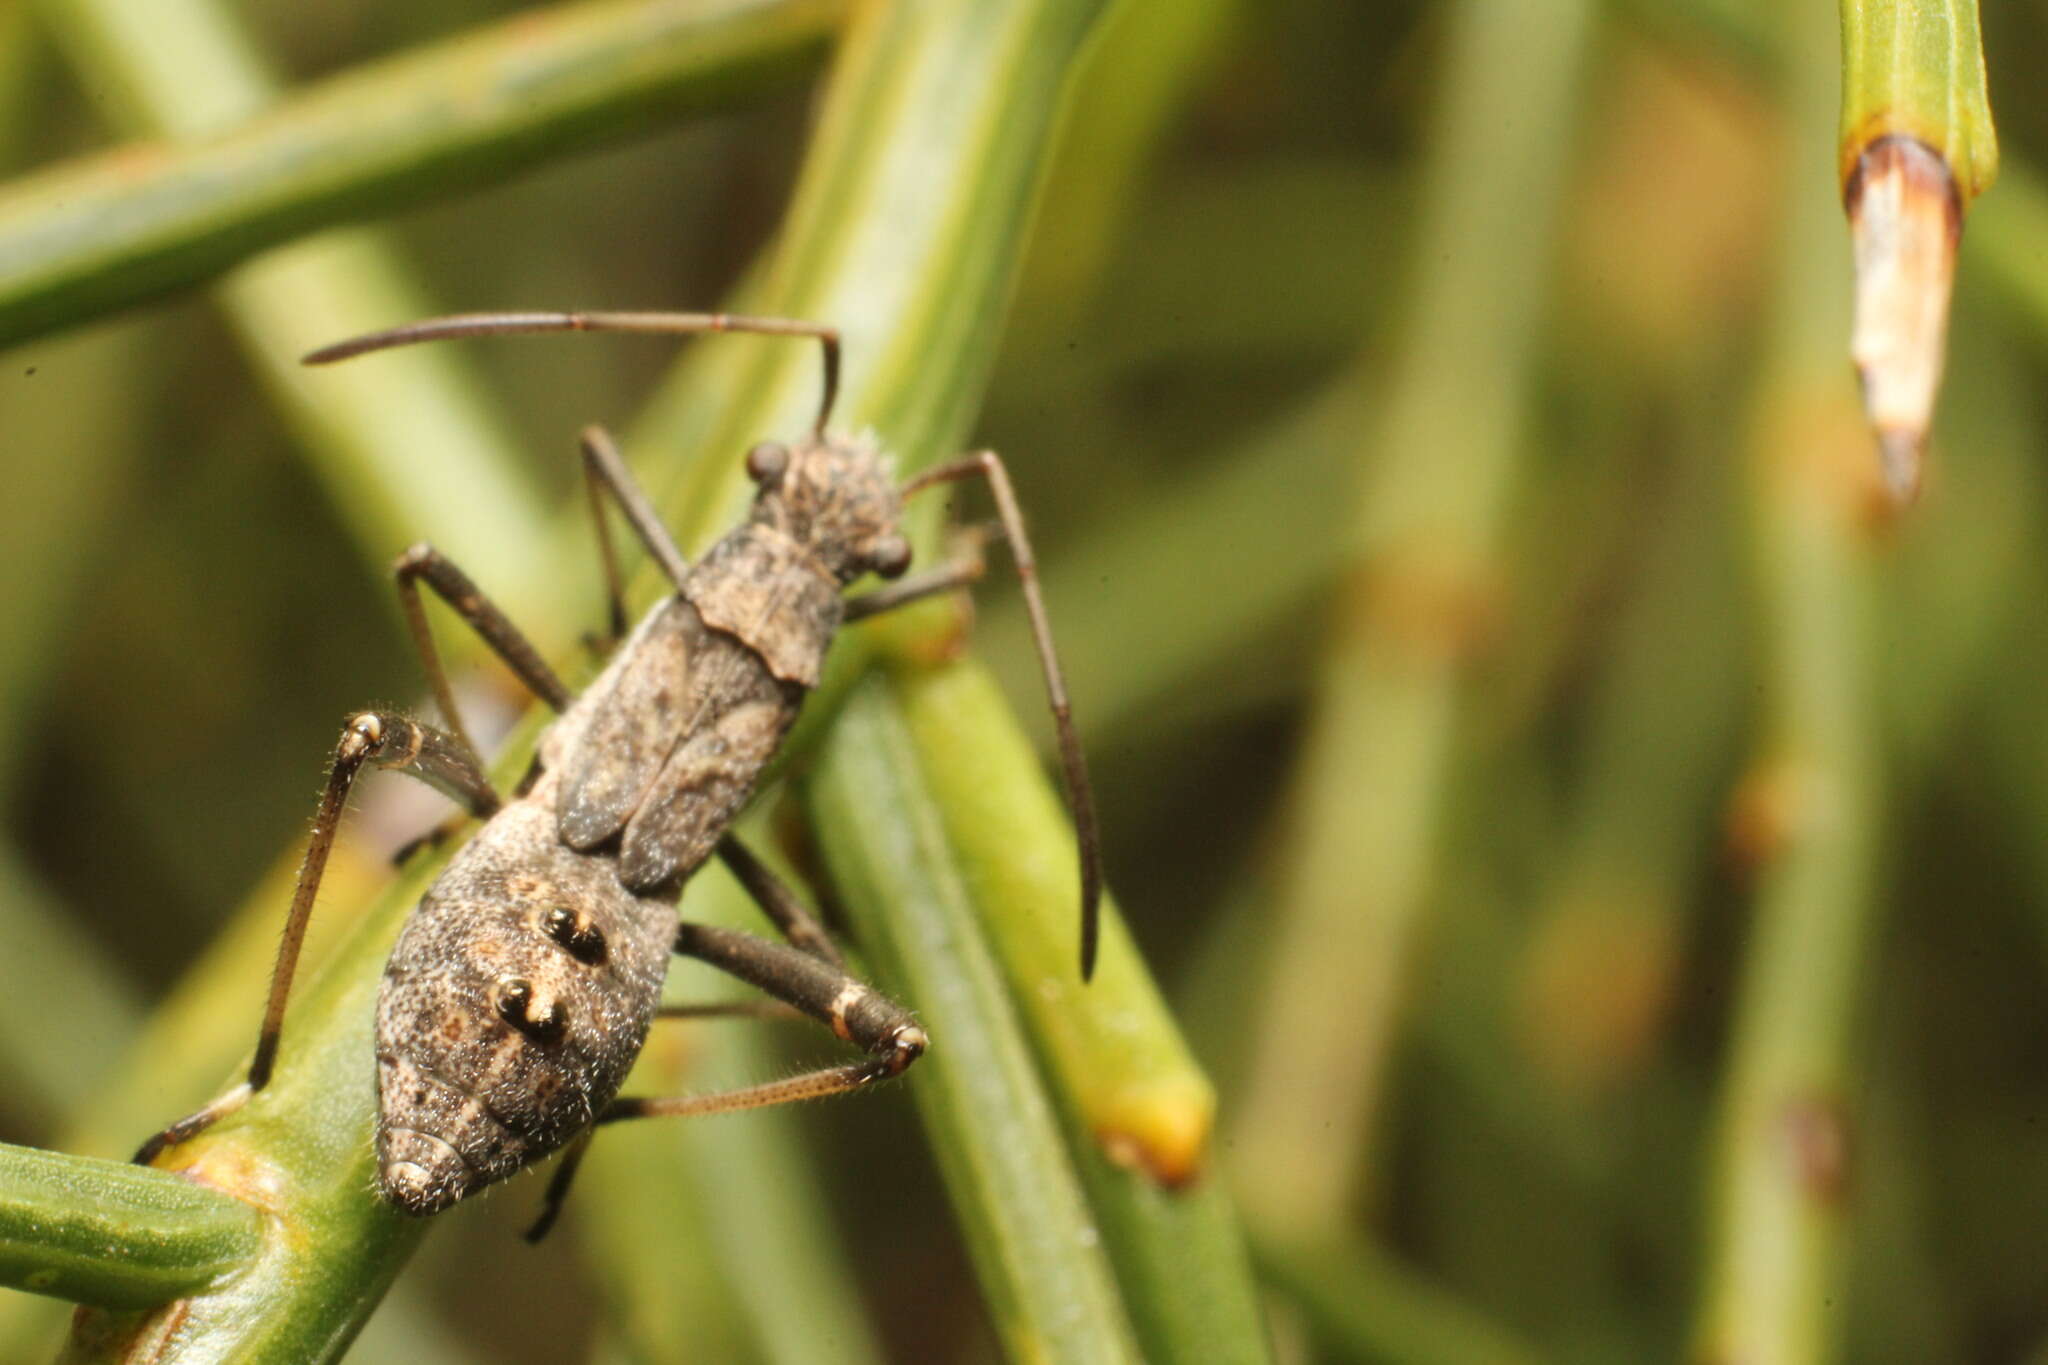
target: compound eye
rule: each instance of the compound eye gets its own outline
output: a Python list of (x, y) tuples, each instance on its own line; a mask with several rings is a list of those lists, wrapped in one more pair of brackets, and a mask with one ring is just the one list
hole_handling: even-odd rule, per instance
[(754, 482), (765, 487), (779, 480), (787, 468), (789, 457), (788, 447), (773, 441), (759, 443), (749, 451), (746, 462), (747, 472)]
[(898, 578), (907, 570), (911, 562), (912, 550), (907, 540), (899, 535), (891, 534), (880, 538), (875, 542), (868, 555), (870, 565), (875, 573), (886, 579)]

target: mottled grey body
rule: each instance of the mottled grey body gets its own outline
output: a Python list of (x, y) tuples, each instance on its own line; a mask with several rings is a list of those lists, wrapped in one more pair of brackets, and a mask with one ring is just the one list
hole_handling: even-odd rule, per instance
[(380, 1185), (386, 1198), (413, 1214), (431, 1214), (553, 1152), (588, 1127), (612, 1100), (647, 1037), (677, 930), (672, 904), (683, 882), (712, 852), (750, 796), (818, 673), (842, 615), (840, 588), (872, 567), (900, 569), (909, 552), (893, 529), (900, 502), (883, 463), (868, 443), (835, 439), (758, 449), (749, 466), (760, 487), (751, 520), (720, 541), (691, 570), (680, 593), (656, 606), (541, 744), (539, 779), (483, 826), (428, 892), (396, 944), (380, 990), (377, 1026)]
[[(413, 1213), (432, 1213), (552, 1152), (585, 1129), (615, 1093), (646, 1038), (672, 949), (676, 920), (668, 901), (635, 897), (620, 885), (610, 860), (576, 853), (556, 840), (548, 800), (557, 784), (545, 778), (531, 800), (515, 802), (486, 824), (429, 891), (406, 925), (384, 974), (377, 1015), (379, 1181), (386, 1198)], [(602, 959), (585, 963), (548, 935), (546, 918), (559, 907), (582, 913), (603, 940)], [(504, 981), (528, 982), (527, 1000), (506, 1000)], [(507, 1011), (542, 1025), (516, 1026)]]

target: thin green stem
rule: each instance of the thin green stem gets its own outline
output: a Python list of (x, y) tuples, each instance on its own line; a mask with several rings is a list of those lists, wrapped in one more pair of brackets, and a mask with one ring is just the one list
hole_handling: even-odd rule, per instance
[(1951, 168), (1965, 205), (1988, 187), (1997, 174), (1998, 154), (1979, 30), (1977, 0), (1841, 0), (1842, 102), (1839, 122), (1843, 178), (1872, 141), (1885, 136), (1909, 136), (1933, 148)]
[(16, 181), (0, 198), (0, 344), (79, 322), (209, 278), (268, 247), (320, 228), (468, 190), (627, 132), (745, 101), (802, 70), (820, 54), (845, 0), (598, 0), (528, 13), (397, 58), (324, 80), (221, 130), (166, 144), (120, 147)]
[[(1761, 872), (1719, 1125), (1704, 1300), (1696, 1327), (1695, 1359), (1805, 1365), (1833, 1357), (1840, 1318), (1839, 1245), (1847, 1201), (1856, 1081), (1852, 1024), (1878, 895), (1874, 879), (1884, 787), (1872, 692), (1871, 509), (1879, 492), (1859, 456), (1855, 394), (1839, 366), (1841, 244), (1828, 202), (1811, 188), (1826, 173), (1818, 155), (1794, 157), (1772, 351), (1753, 417), (1751, 487), (1756, 570), (1768, 634), (1769, 726), (1766, 745), (1739, 801), (1738, 830)], [(1793, 127), (1811, 147), (1832, 93), (1830, 73), (1809, 58), (1798, 67), (1787, 97)], [(1803, 11), (1786, 22), (1785, 51), (1811, 54), (1819, 23)]]
[[(779, 309), (830, 317), (849, 335), (848, 411), (901, 437), (906, 465), (928, 460), (964, 428), (994, 343), (991, 317), (1008, 287), (1063, 76), (1097, 6), (1088, 0), (950, 10), (907, 4), (866, 9), (840, 63), (792, 220), (772, 271)], [(280, 1077), (258, 1101), (190, 1146), (187, 1157), (206, 1167), (238, 1163), (286, 1173), (295, 1218), (303, 1212), (311, 1231), (298, 1256), (264, 1266), (262, 1302), (246, 1295), (193, 1303), (181, 1340), (245, 1340), (271, 1352), (295, 1348), (314, 1358), (343, 1338), (397, 1266), (416, 1229), (398, 1222), (368, 1193), (366, 1033), (378, 955), (419, 881), (410, 876), (294, 1008)], [(777, 427), (763, 414), (808, 407), (814, 396), (814, 360), (768, 345), (752, 352), (764, 362), (759, 381), (719, 392), (709, 406), (748, 438)], [(1113, 1359), (1127, 1336), (1106, 1277), (1090, 1295), (1101, 1310), (1071, 1322), (1072, 1293), (1042, 1294), (1044, 1303), (1063, 1305), (1053, 1330)], [(691, 524), (718, 526), (731, 514), (724, 490), (737, 460), (722, 465), (690, 503)], [(1016, 1215), (1018, 1203), (997, 1198), (988, 1205), (999, 1218)], [(308, 1155), (324, 1159), (324, 1178), (300, 1163)], [(300, 1128), (317, 1113), (324, 1118), (319, 1136)]]
[[(616, 1331), (644, 1359), (758, 1360), (786, 1365), (829, 1359), (847, 1365), (872, 1365), (885, 1357), (859, 1305), (854, 1270), (815, 1193), (821, 1184), (820, 1159), (802, 1140), (810, 1111), (788, 1106), (697, 1121), (660, 1120), (609, 1127), (592, 1149), (575, 1203), (576, 1218), (604, 1272), (602, 1286), (617, 1319)], [(776, 1075), (779, 1056), (761, 1025), (738, 1022), (660, 1024), (627, 1084), (627, 1093), (664, 1095), (748, 1084)], [(714, 863), (693, 876), (681, 907), (684, 918), (761, 931), (761, 912), (722, 866)], [(669, 998), (702, 1000), (671, 980)], [(771, 856), (771, 843), (756, 834), (748, 845)]]
[[(1208, 1161), (1214, 1099), (1113, 909), (1106, 906), (1102, 961), (1092, 983), (1080, 984), (1073, 967), (1074, 838), (1030, 744), (984, 669), (961, 661), (937, 667), (909, 664), (894, 670), (892, 699), (918, 768), (894, 775), (942, 824), (952, 869), (973, 901), (975, 921), (1012, 985), (1015, 1007), (1054, 1097), (1148, 1361), (1256, 1361), (1264, 1359), (1263, 1327), (1234, 1213)], [(898, 948), (901, 956), (920, 955), (922, 939)], [(843, 816), (836, 807), (819, 811), (821, 824)], [(878, 862), (886, 853), (871, 847), (865, 857)]]
[(1285, 1239), (1329, 1236), (1347, 1226), (1360, 1172), (1372, 1166), (1372, 1134), (1409, 972), (1432, 886), (1439, 809), (1456, 725), (1458, 688), (1493, 603), (1495, 539), (1520, 456), (1521, 397), (1531, 358), (1563, 156), (1575, 112), (1576, 75), (1590, 27), (1590, 6), (1469, 2), (1458, 9), (1448, 50), (1414, 305), (1372, 450), (1377, 459), (1357, 519), (1358, 567), (1341, 603), (1295, 783), (1293, 826), (1283, 857), (1283, 904), (1268, 965), (1267, 1004), (1255, 1026), (1261, 1049), (1235, 1131), (1234, 1160), (1259, 1218)]
[[(359, 229), (309, 239), (250, 263), (223, 280), (216, 295), (241, 335), (244, 350), (303, 438), (305, 451), (335, 504), (380, 572), (398, 549), (444, 521), (448, 507), (465, 508), (464, 533), (441, 544), (494, 592), (523, 603), (523, 619), (540, 632), (576, 618), (575, 584), (543, 570), (528, 547), (543, 542), (547, 525), (499, 423), (449, 351), (428, 347), (309, 379), (297, 357), (321, 343), (428, 311), (395, 255), (374, 232)], [(127, 111), (129, 128), (180, 141), (211, 137), (260, 113), (276, 99), (277, 85), (218, 0), (42, 0), (44, 12), (80, 72)]]
[(978, 933), (971, 895), (946, 843), (943, 816), (916, 783), (918, 761), (914, 741), (883, 685), (859, 688), (838, 719), (810, 785), (822, 847), (863, 943), (889, 983), (913, 1002), (935, 1043), (912, 1073), (911, 1085), (963, 1224), (995, 1325), (1013, 1359), (1053, 1362), (1134, 1362), (1141, 1359), (1054, 1110), (1040, 1082), (1004, 977)]
[(259, 1210), (252, 1204), (165, 1173), (116, 1162), (0, 1145), (0, 1284), (81, 1303), (117, 1307), (145, 1306), (208, 1289), (224, 1276), (248, 1265), (262, 1238)]

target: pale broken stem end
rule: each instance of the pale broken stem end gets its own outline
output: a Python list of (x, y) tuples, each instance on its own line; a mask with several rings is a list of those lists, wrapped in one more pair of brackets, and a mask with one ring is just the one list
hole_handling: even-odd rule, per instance
[(1913, 505), (1920, 493), (1924, 464), (1925, 430), (1902, 430), (1879, 427), (1876, 432), (1884, 481), (1895, 506), (1903, 508)]
[(1895, 500), (1903, 506), (1916, 496), (1944, 358), (1945, 338), (1961, 224), (1961, 205), (1952, 174), (1938, 153), (1915, 139), (1891, 135), (1875, 140), (1863, 151), (1845, 192), (1854, 249), (1856, 300), (1851, 352), (1861, 383), (1866, 413), (1877, 435), (1885, 478)]

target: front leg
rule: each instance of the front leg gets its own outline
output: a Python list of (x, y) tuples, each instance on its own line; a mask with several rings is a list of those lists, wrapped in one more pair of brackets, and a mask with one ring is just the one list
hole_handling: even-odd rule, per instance
[(278, 952), (252, 1064), (244, 1082), (211, 1103), (161, 1130), (142, 1145), (133, 1160), (148, 1165), (166, 1148), (189, 1139), (236, 1110), (268, 1083), (276, 1060), (284, 1014), (313, 906), (351, 788), (365, 765), (397, 769), (428, 783), (480, 817), (489, 817), (501, 804), (470, 748), (451, 734), (392, 713), (369, 711), (351, 717), (338, 744), (302, 864)]

